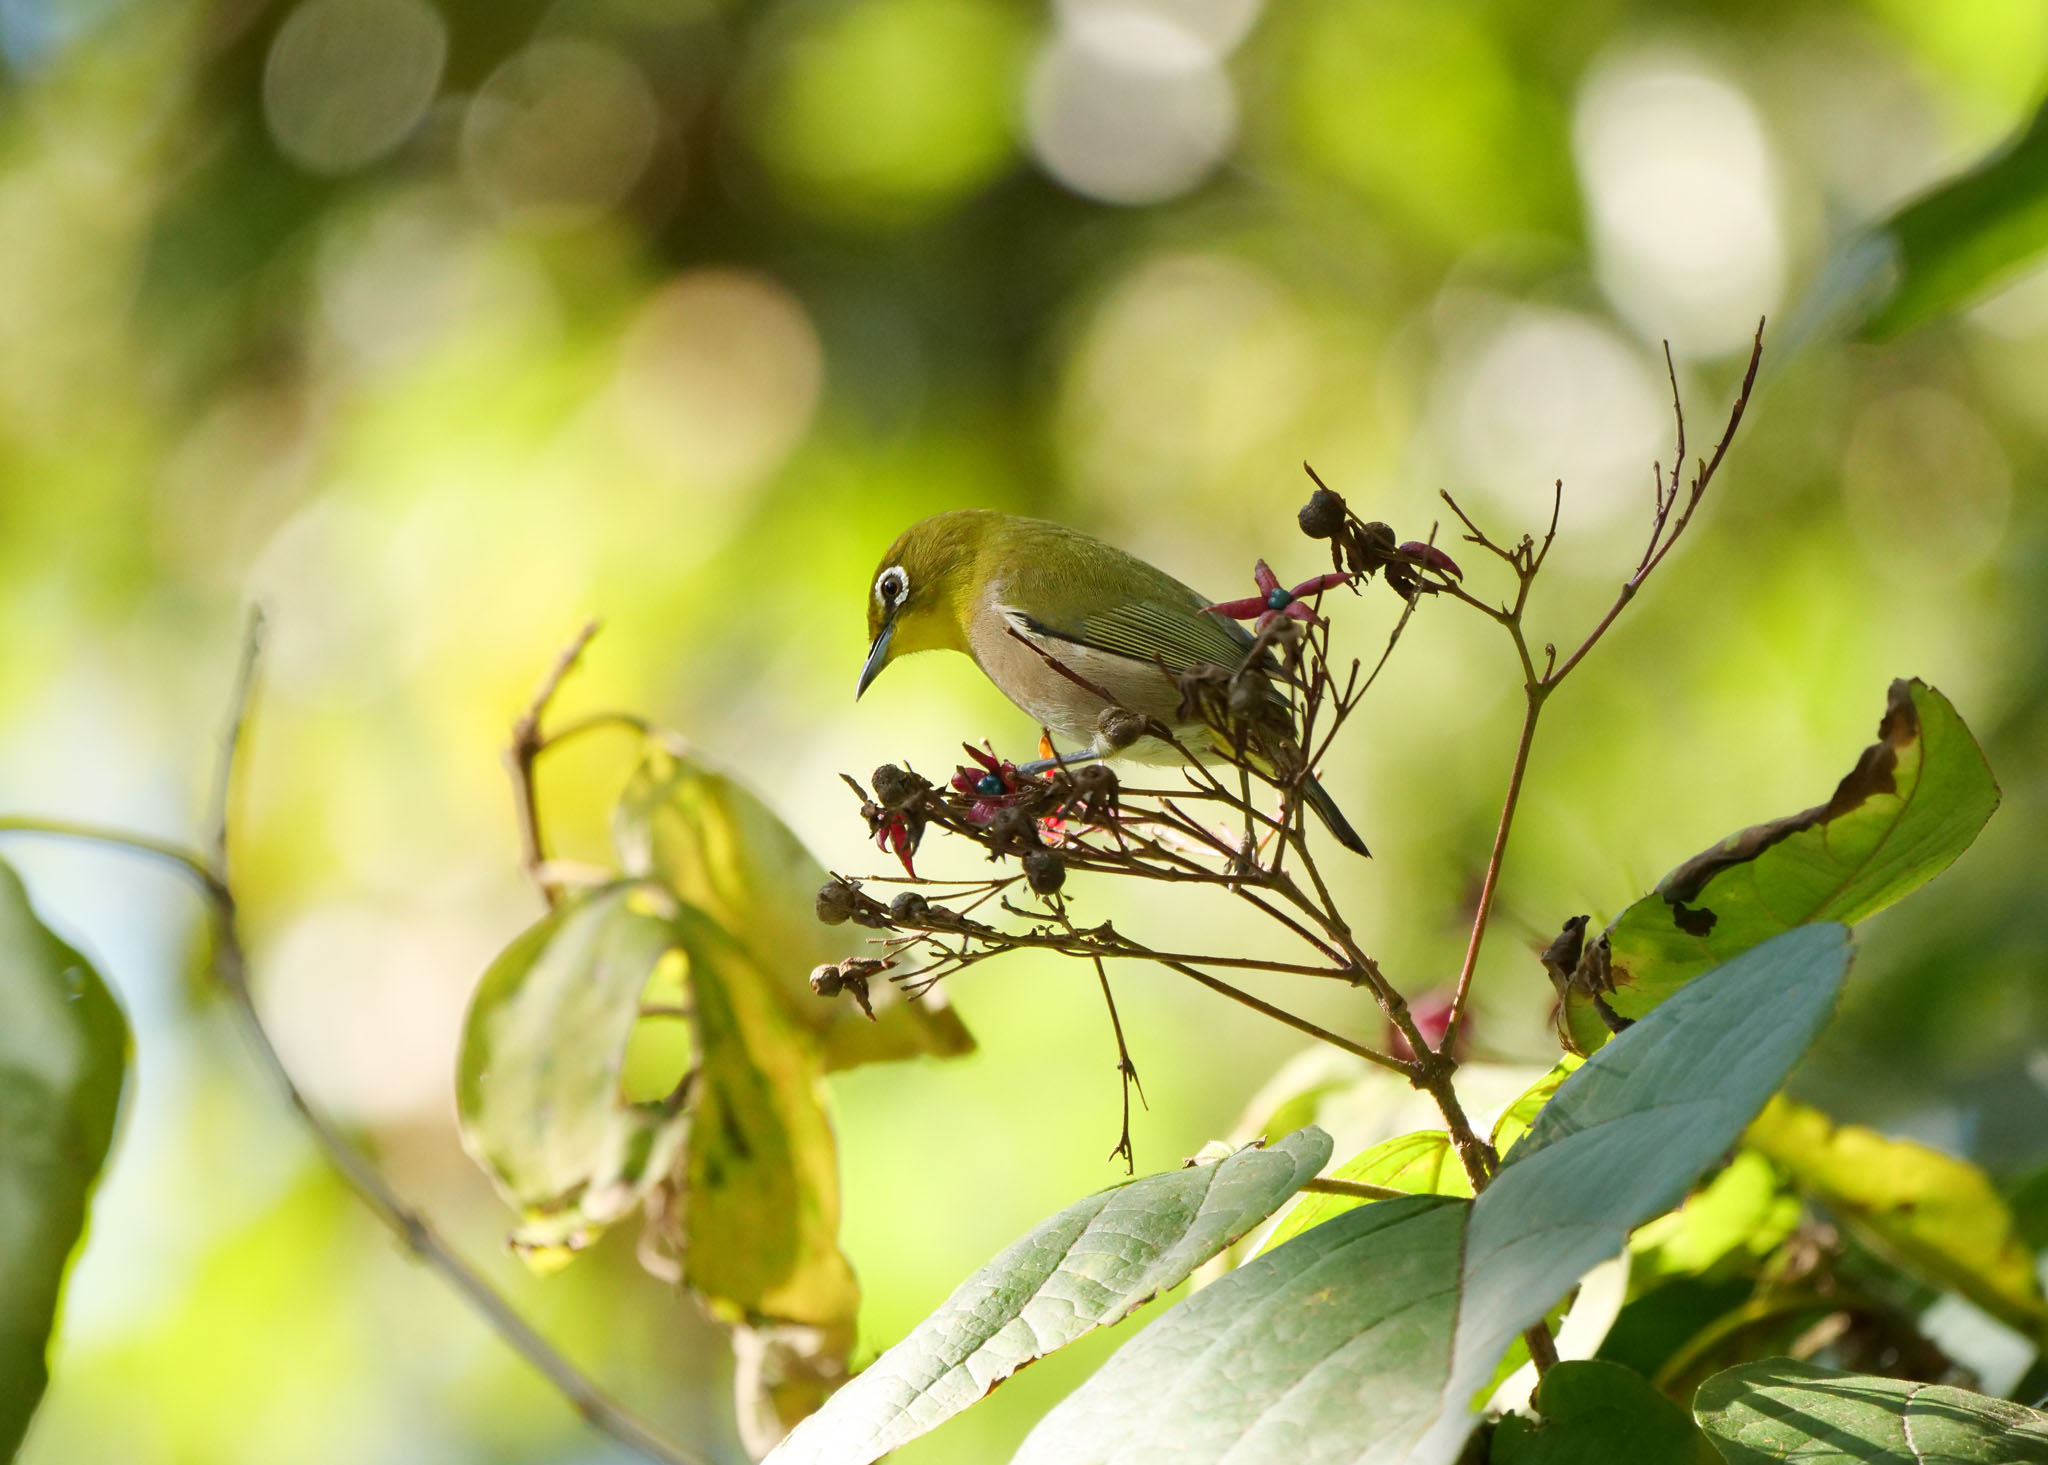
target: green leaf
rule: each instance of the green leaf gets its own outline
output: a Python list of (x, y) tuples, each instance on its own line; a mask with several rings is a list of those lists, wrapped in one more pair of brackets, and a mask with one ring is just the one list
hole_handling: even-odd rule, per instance
[(1837, 1126), (1823, 1113), (1780, 1097), (1752, 1124), (1746, 1139), (1882, 1254), (1934, 1284), (1953, 1289), (2012, 1326), (2040, 1340), (2048, 1336), (2048, 1310), (2031, 1251), (2009, 1207), (1988, 1177), (1976, 1165), (1909, 1141), (1892, 1139), (1858, 1125)]
[(684, 958), (677, 945), (666, 894), (643, 884), (616, 884), (576, 896), (517, 938), (489, 968), (472, 997), (458, 1060), (458, 1114), (464, 1146), (520, 1214), (512, 1244), (537, 1268), (551, 1270), (636, 1206), (672, 1165), (688, 1125), (678, 1102), (631, 1103), (622, 1088), (622, 1068), (645, 988), (671, 980)]
[(1567, 1078), (1581, 1066), (1584, 1060), (1580, 1054), (1566, 1054), (1554, 1067), (1504, 1110), (1496, 1121), (1490, 1138), (1497, 1154), (1504, 1159), (1509, 1152), (1529, 1131), (1538, 1116)]
[(706, 765), (679, 737), (667, 733), (650, 736), (646, 753), (622, 793), (614, 813), (614, 840), (625, 874), (663, 882), (682, 902), (710, 916), (746, 948), (793, 1022), (821, 1042), (828, 1071), (925, 1054), (950, 1057), (972, 1051), (973, 1040), (938, 988), (909, 1000), (890, 984), (877, 982), (871, 992), (876, 1017), (871, 1022), (850, 1001), (820, 999), (808, 986), (809, 972), (818, 964), (840, 960), (858, 949), (860, 928), (823, 926), (815, 915), (816, 895), (828, 874), (778, 816), (738, 781)]
[[(1395, 1137), (1370, 1147), (1334, 1171), (1330, 1178), (1395, 1189), (1412, 1194), (1472, 1195), (1471, 1184), (1445, 1131), (1424, 1131)], [(1366, 1199), (1318, 1192), (1302, 1195), (1260, 1249), (1263, 1253), (1343, 1212), (1371, 1202)]]
[(1548, 1370), (1530, 1400), (1539, 1417), (1505, 1416), (1496, 1430), (1490, 1444), (1489, 1465), (1678, 1465), (1700, 1465), (1714, 1460), (1711, 1451), (1688, 1415), (1636, 1372), (1611, 1362), (1565, 1361)]
[[(1438, 1411), (1459, 1304), (1459, 1259), (1471, 1204), (1452, 1197), (1418, 1196), (1358, 1207), (1251, 1261), (1162, 1314), (1038, 1424), (1016, 1455), (1012, 1465), (1082, 1465), (1167, 1460), (1193, 1465), (1224, 1460), (1319, 1465), (1355, 1460), (1367, 1447), (1412, 1443)], [(1389, 1447), (1387, 1461), (1414, 1458)]]
[(1642, 1226), (1630, 1239), (1633, 1285), (1642, 1293), (1672, 1279), (1707, 1275), (1733, 1256), (1757, 1262), (1778, 1246), (1796, 1227), (1801, 1211), (1799, 1200), (1784, 1189), (1772, 1163), (1754, 1149), (1743, 1149), (1709, 1183), (1687, 1199), (1683, 1206)]
[(2022, 1406), (1953, 1387), (1842, 1373), (1782, 1358), (1740, 1365), (1713, 1376), (1700, 1387), (1693, 1406), (1696, 1419), (1728, 1465), (1776, 1465), (1791, 1459), (1810, 1465), (2048, 1465), (2048, 1416)]
[(1830, 922), (1791, 930), (1721, 966), (1712, 985), (1683, 991), (1622, 1034), (1565, 1081), (1475, 1206), (1464, 1266), (1465, 1297), (1448, 1400), (1468, 1399), (1512, 1340), (1593, 1265), (1620, 1251), (1631, 1228), (1679, 1203), (1699, 1175), (1741, 1135), (1830, 1018), (1852, 954), (1846, 928)]
[[(1855, 924), (1933, 879), (1968, 847), (1998, 804), (1999, 790), (1976, 742), (1946, 698), (1921, 682), (1894, 681), (1876, 743), (1867, 748), (1827, 802), (1792, 816), (1742, 830), (1671, 871), (1653, 893), (1629, 906), (1605, 933), (1614, 990), (1606, 1000), (1623, 1017), (1638, 1018), (1706, 970), (1789, 928), (1818, 920)], [(1587, 993), (1574, 986), (1566, 1009), (1573, 1042), (1590, 1052), (1611, 1036)]]
[(1595, 1353), (1597, 1358), (1622, 1364), (1660, 1383), (1662, 1370), (1701, 1336), (1747, 1302), (1757, 1290), (1754, 1277), (1733, 1276), (1724, 1278), (1680, 1277), (1666, 1280), (1624, 1306)]
[(2048, 1251), (2048, 1167), (2026, 1174), (2013, 1183), (2005, 1195), (2022, 1238), (2031, 1249)]
[(1152, 1297), (1172, 1287), (1275, 1210), (1329, 1160), (1329, 1136), (1313, 1128), (1294, 1132), (1269, 1148), (1247, 1147), (1215, 1162), (1143, 1178), (1086, 1198), (1042, 1223), (969, 1278), (941, 1307), (796, 1430), (771, 1458), (779, 1465), (867, 1465), (969, 1406), (1017, 1369), (1094, 1329), (1119, 1322)]
[(838, 1248), (839, 1202), (835, 1144), (819, 1093), (822, 1068), (817, 1047), (774, 998), (774, 982), (731, 935), (693, 910), (683, 910), (672, 928), (688, 956), (700, 1059), (680, 1194), (667, 1201), (666, 1231), (682, 1259), (684, 1279), (717, 1316), (729, 1322), (804, 1324), (830, 1330), (851, 1328), (860, 1296), (852, 1271)]
[(1810, 325), (1859, 330), (1864, 339), (1887, 339), (1985, 294), (2048, 248), (2048, 107), (2042, 108), (2028, 125), (1973, 167), (1941, 183), (1845, 243), (1828, 264), (1801, 313)]
[(128, 1056), (128, 1028), (117, 1002), (89, 962), (40, 924), (14, 871), (0, 861), (0, 1458), (13, 1458), (48, 1382), (46, 1351), (57, 1317), (65, 1275), (84, 1231), (89, 1201), (112, 1141)]
[(1449, 1465), (1478, 1421), (1473, 1408), (1510, 1344), (1596, 1264), (1621, 1252), (1629, 1229), (1676, 1203), (1754, 1118), (1830, 1016), (1850, 959), (1846, 929), (1831, 923), (1792, 930), (1737, 959), (1642, 1020), (1568, 1077), (1477, 1202), (1421, 1195), (1354, 1208), (1265, 1253), (1162, 1315), (1038, 1425), (1016, 1458), (1021, 1465), (1173, 1459), (1186, 1465), (1279, 1461), (1297, 1465), (1369, 1459), (1406, 1465)]

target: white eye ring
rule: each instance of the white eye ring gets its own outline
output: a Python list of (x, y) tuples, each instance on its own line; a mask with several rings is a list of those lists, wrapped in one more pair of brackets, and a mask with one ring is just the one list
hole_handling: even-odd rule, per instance
[(881, 573), (875, 584), (874, 593), (885, 608), (899, 606), (907, 597), (909, 589), (909, 579), (907, 573), (899, 566), (891, 566)]

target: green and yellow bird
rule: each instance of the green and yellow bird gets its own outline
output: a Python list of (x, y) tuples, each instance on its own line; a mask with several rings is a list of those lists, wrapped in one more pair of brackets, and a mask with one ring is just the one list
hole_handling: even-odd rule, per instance
[[(1098, 725), (1109, 704), (1050, 665), (1034, 645), (1117, 699), (1118, 704), (1168, 725), (1189, 746), (1217, 745), (1212, 730), (1183, 720), (1174, 674), (1203, 663), (1236, 668), (1253, 640), (1247, 628), (1209, 609), (1210, 602), (1165, 572), (1100, 540), (1055, 523), (979, 509), (947, 511), (915, 523), (889, 548), (871, 585), (867, 620), (871, 644), (855, 695), (860, 697), (888, 664), (904, 655), (933, 649), (967, 653), (1001, 692), (1051, 733), (1080, 749), (1150, 762), (1173, 762), (1178, 756), (1167, 742), (1147, 738), (1119, 751), (1099, 746)], [(1346, 848), (1367, 855), (1366, 846), (1319, 783), (1310, 777), (1303, 789), (1308, 804)]]

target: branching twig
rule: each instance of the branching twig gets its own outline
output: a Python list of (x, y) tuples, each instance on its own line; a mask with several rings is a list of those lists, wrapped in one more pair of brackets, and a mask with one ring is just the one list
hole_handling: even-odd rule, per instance
[(1708, 460), (1699, 465), (1690, 486), (1684, 510), (1666, 528), (1671, 508), (1677, 497), (1684, 450), (1684, 417), (1677, 403), (1675, 369), (1673, 373), (1674, 404), (1678, 437), (1669, 497), (1662, 499), (1660, 512), (1655, 516), (1650, 542), (1635, 573), (1622, 586), (1610, 608), (1577, 649), (1566, 660), (1547, 680), (1553, 686), (1564, 679), (1600, 640), (1683, 535), (1733, 441), (1748, 405), (1762, 357), (1764, 324), (1760, 320), (1745, 374), (1723, 433)]
[(212, 927), (212, 966), (262, 1067), (330, 1164), (357, 1197), (416, 1258), (450, 1284), (489, 1327), (557, 1390), (589, 1425), (637, 1453), (662, 1465), (708, 1465), (702, 1456), (664, 1440), (605, 1393), (531, 1326), (495, 1287), (444, 1242), (425, 1219), (397, 1196), (382, 1175), (304, 1094), (284, 1064), (263, 1023), (250, 988), (235, 899), (228, 881), (229, 806), (261, 651), (263, 620), (259, 611), (251, 615), (209, 809), (208, 856), (166, 842), (93, 825), (16, 816), (0, 818), (0, 831), (47, 835), (131, 851), (168, 862), (195, 883), (207, 901)]
[[(514, 723), (506, 760), (513, 784), (515, 808), (522, 849), (522, 866), (533, 885), (552, 909), (559, 898), (560, 885), (550, 877), (534, 784), (534, 762), (549, 742), (540, 732), (540, 721), (559, 688), (598, 631), (601, 623), (593, 619), (566, 645), (536, 689), (527, 708)], [(608, 722), (617, 720), (608, 714), (602, 721)]]
[(1130, 1174), (1135, 1174), (1135, 1158), (1131, 1132), (1131, 1094), (1135, 1088), (1141, 1103), (1145, 1102), (1141, 1083), (1127, 1044), (1104, 964), (1100, 958), (1096, 958), (1093, 964), (1107, 1009), (1118, 1052), (1118, 1067), (1121, 1083), (1121, 1121), (1119, 1141), (1111, 1153), (1111, 1158), (1122, 1157)]
[[(1605, 616), (1561, 665), (1554, 643), (1532, 648), (1524, 625), (1533, 587), (1559, 537), (1564, 484), (1554, 482), (1551, 514), (1541, 536), (1498, 541), (1447, 493), (1443, 497), (1470, 542), (1509, 569), (1513, 593), (1495, 602), (1465, 588), (1462, 571), (1435, 540), (1399, 542), (1389, 525), (1364, 522), (1309, 468), (1318, 490), (1299, 514), (1304, 533), (1328, 541), (1334, 572), (1286, 591), (1261, 563), (1259, 596), (1209, 609), (1257, 623), (1236, 664), (1175, 667), (1153, 657), (1179, 705), (1150, 700), (1144, 717), (1039, 642), (1012, 627), (1008, 633), (1102, 708), (1097, 746), (1120, 749), (1142, 735), (1174, 749), (1194, 786), (1185, 792), (1122, 787), (1104, 764), (1080, 774), (1058, 766), (1046, 777), (970, 749), (980, 767), (960, 767), (947, 791), (894, 764), (875, 770), (873, 795), (852, 779), (871, 832), (907, 866), (930, 827), (969, 840), (994, 860), (1018, 858), (1033, 891), (1049, 897), (1058, 923), (1017, 930), (974, 918), (960, 904), (903, 895), (886, 907), (837, 876), (820, 895), (820, 908), (878, 929), (890, 961), (920, 953), (926, 962), (896, 979), (919, 989), (1008, 951), (1036, 947), (1091, 961), (1108, 998), (1106, 960), (1149, 960), (1345, 1052), (1400, 1074), (1434, 1099), (1475, 1194), (1487, 1187), (1499, 1165), (1498, 1155), (1470, 1124), (1455, 1086), (1457, 1041), (1490, 922), (1543, 708), (1687, 530), (1744, 415), (1761, 354), (1762, 330), (1720, 444), (1682, 491), (1685, 428), (1675, 369), (1667, 351), (1678, 437), (1671, 478), (1657, 465), (1648, 545)], [(1355, 936), (1306, 836), (1303, 808), (1337, 736), (1376, 682), (1424, 596), (1442, 596), (1476, 610), (1506, 630), (1522, 673), (1524, 712), (1499, 817), (1442, 1037), (1427, 1041), (1404, 996)], [(1327, 965), (1161, 950), (1101, 926), (1076, 928), (1057, 892), (1070, 871), (1227, 889), (1309, 946)], [(1368, 990), (1414, 1058), (1409, 1060), (1353, 1042), (1214, 975), (1231, 967), (1290, 977), (1336, 977)], [(1354, 590), (1378, 573), (1405, 603), (1370, 674), (1357, 662), (1335, 675), (1321, 592), (1345, 582)], [(1549, 1331), (1540, 1323), (1524, 1336), (1539, 1371), (1557, 1361)], [(1312, 1182), (1311, 1189), (1372, 1199), (1398, 1193), (1344, 1182)], [(1111, 1001), (1112, 1024), (1127, 1077), (1128, 1055)], [(1001, 909), (1028, 922), (1032, 914), (1004, 899)], [(1254, 793), (1274, 795), (1277, 813), (1260, 807)], [(1121, 1153), (1128, 1162), (1128, 1087)]]
[(1699, 465), (1677, 518), (1671, 518), (1679, 499), (1686, 431), (1675, 371), (1667, 344), (1666, 362), (1673, 393), (1676, 443), (1668, 489), (1659, 469), (1649, 540), (1636, 569), (1620, 588), (1613, 603), (1575, 651), (1557, 665), (1555, 647), (1546, 647), (1545, 671), (1537, 673), (1521, 622), (1529, 590), (1556, 534), (1557, 502), (1541, 549), (1532, 553), (1529, 539), (1511, 552), (1489, 541), (1454, 502), (1452, 507), (1472, 531), (1471, 536), (1508, 562), (1518, 575), (1518, 593), (1512, 609), (1497, 612), (1477, 601), (1472, 602), (1508, 629), (1524, 671), (1525, 713), (1494, 842), (1485, 871), (1465, 956), (1455, 987), (1450, 1019), (1438, 1051), (1447, 1055), (1457, 1037), (1498, 888), (1500, 873), (1533, 745), (1537, 723), (1547, 699), (1592, 650), (1684, 534), (1726, 454), (1743, 419), (1761, 362), (1764, 324), (1760, 320), (1744, 376), (1725, 427), (1710, 459)]

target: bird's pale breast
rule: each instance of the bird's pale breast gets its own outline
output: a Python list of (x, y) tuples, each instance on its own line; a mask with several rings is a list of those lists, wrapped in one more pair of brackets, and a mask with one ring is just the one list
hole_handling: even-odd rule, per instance
[[(1110, 693), (1120, 705), (1170, 724), (1175, 722), (1180, 694), (1161, 667), (1032, 631), (1025, 617), (992, 595), (977, 610), (967, 627), (971, 652), (983, 671), (1004, 695), (1052, 733), (1065, 752), (1089, 748), (1096, 742), (1098, 719), (1110, 703), (1063, 674), (1032, 647), (1037, 646), (1083, 678)], [(1141, 761), (1175, 761), (1178, 756), (1168, 744), (1147, 738), (1119, 755)]]

